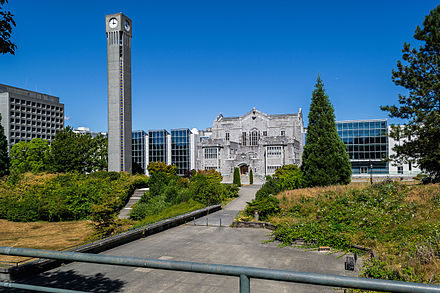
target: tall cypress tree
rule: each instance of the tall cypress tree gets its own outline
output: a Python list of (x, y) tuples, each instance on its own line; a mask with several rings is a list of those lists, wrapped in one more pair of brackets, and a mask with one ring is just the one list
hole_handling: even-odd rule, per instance
[(325, 186), (337, 184), (348, 184), (351, 180), (351, 166), (345, 145), (339, 137), (337, 133), (335, 121), (334, 109), (328, 97), (325, 92), (323, 83), (319, 76), (313, 92), (309, 115), (309, 122), (307, 130), (307, 138), (302, 157), (303, 162), (301, 168), (304, 174), (304, 180), (307, 186)]
[(5, 175), (9, 174), (9, 164), (8, 147), (8, 143), (6, 137), (4, 133), (4, 129), (1, 123), (2, 118), (0, 113), (0, 177), (2, 177)]

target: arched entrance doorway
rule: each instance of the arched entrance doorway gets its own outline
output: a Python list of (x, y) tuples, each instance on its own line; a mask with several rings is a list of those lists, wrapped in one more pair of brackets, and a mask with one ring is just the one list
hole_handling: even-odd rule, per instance
[(239, 166), (240, 170), (240, 174), (243, 175), (247, 175), (249, 170), (249, 166), (245, 164)]

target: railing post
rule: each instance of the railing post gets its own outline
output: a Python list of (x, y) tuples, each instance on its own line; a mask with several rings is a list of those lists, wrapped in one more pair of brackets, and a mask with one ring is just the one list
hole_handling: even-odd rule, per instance
[(241, 274), (240, 277), (240, 293), (250, 293), (250, 278), (247, 276), (243, 274)]

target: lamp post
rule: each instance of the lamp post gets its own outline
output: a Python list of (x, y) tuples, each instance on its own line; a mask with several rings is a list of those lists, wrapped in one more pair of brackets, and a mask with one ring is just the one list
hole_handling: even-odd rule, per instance
[(373, 165), (370, 159), (370, 183), (372, 186), (373, 182), (372, 173), (373, 169)]

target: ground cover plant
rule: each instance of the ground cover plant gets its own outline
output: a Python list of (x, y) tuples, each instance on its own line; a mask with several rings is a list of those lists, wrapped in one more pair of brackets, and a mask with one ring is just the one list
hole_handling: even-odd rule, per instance
[(152, 162), (148, 167), (150, 175), (149, 185), (150, 189), (144, 194), (139, 202), (134, 205), (130, 215), (130, 219), (143, 222), (159, 218), (165, 214), (171, 214), (175, 215), (177, 211), (189, 211), (211, 205), (220, 203), (228, 198), (238, 197), (238, 186), (234, 185), (221, 184), (222, 178), (221, 174), (213, 170), (198, 170), (189, 178), (183, 178), (176, 175), (177, 170), (175, 166), (166, 165), (161, 162)]
[(295, 239), (302, 238), (311, 246), (330, 246), (337, 249), (348, 251), (354, 251), (353, 244), (373, 249), (376, 253), (376, 258), (367, 259), (363, 266), (361, 275), (366, 277), (421, 282), (440, 283), (440, 184), (420, 185), (409, 186), (396, 182), (384, 182), (371, 185), (355, 185), (300, 189), (281, 192), (276, 197), (279, 201), (280, 211), (267, 219), (278, 226), (273, 235), (274, 239), (281, 241), (283, 245), (290, 245)]
[(0, 181), (0, 219), (6, 219), (12, 221), (30, 222), (37, 221), (66, 221), (88, 219), (92, 218), (92, 211), (102, 205), (108, 207), (107, 213), (113, 214), (117, 212), (123, 207), (135, 188), (146, 186), (149, 178), (141, 175), (133, 176), (125, 173), (107, 172), (96, 172), (89, 174), (74, 173), (46, 174), (40, 174), (24, 173), (17, 182), (13, 183), (6, 181)]

